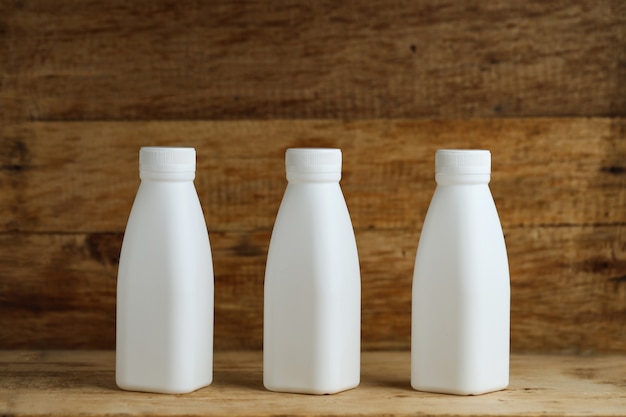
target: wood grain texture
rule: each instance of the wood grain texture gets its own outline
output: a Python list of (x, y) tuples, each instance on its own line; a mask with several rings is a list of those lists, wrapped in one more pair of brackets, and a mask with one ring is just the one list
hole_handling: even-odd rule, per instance
[(271, 230), (286, 183), (284, 171), (284, 152), (287, 147), (308, 146), (341, 147), (344, 160), (342, 186), (356, 229), (386, 229), (415, 230), (420, 228), (434, 189), (434, 153), (437, 148), (486, 148), (492, 151), (493, 171), (491, 187), (505, 228), (544, 225), (615, 225), (626, 224), (626, 120), (603, 119), (501, 119), (434, 121), (406, 120), (339, 121), (327, 120), (275, 121), (145, 122), (51, 122), (8, 124), (0, 127), (0, 212), (0, 231), (47, 232), (123, 232), (138, 184), (138, 152), (141, 145), (183, 145), (196, 147), (198, 162), (196, 184), (210, 231)]
[(114, 120), (197, 119), (424, 118), (552, 116), (626, 116), (626, 6), (621, 0), (459, 2), (452, 0), (374, 2), (289, 0), (216, 2), (151, 0), (75, 1), (3, 1), (0, 5), (0, 120)]
[[(626, 352), (626, 226), (571, 226), (567, 227), (530, 227), (505, 230), (510, 262), (512, 291), (511, 343), (513, 351), (549, 351), (575, 353), (604, 352)], [(117, 263), (122, 233), (81, 235), (67, 234), (0, 234), (0, 343), (3, 348), (89, 348), (110, 349), (114, 347), (115, 289)], [(408, 349), (410, 345), (410, 320), (412, 271), (419, 234), (417, 230), (372, 231), (359, 230), (357, 236), (362, 275), (362, 344), (364, 349)], [(270, 233), (266, 231), (252, 232), (215, 232), (211, 237), (215, 268), (215, 346), (216, 350), (235, 349), (258, 349), (262, 348), (263, 284), (264, 268)]]
[(492, 150), (494, 174), (491, 185), (506, 235), (512, 276), (512, 346), (515, 351), (626, 351), (626, 138), (623, 119), (491, 119), (481, 120), (425, 121), (407, 120), (331, 121), (97, 122), (48, 122), (5, 124), (0, 131), (0, 229), (0, 347), (7, 348), (113, 348), (114, 338), (115, 279), (122, 235), (139, 181), (137, 173), (138, 148), (146, 144), (195, 146), (198, 151), (197, 186), (211, 235), (216, 277), (215, 345), (217, 349), (259, 349), (262, 342), (262, 286), (266, 254), (272, 226), (285, 185), (284, 149), (291, 146), (335, 146), (344, 149), (343, 187), (357, 235), (363, 279), (363, 345), (365, 349), (407, 349), (409, 345), (411, 275), (420, 229), (435, 185), (433, 179), (434, 150), (440, 147), (484, 147)]
[(512, 273), (512, 344), (514, 351), (626, 351), (626, 3), (620, 0), (499, 1), (495, 2), (441, 0), (345, 1), (271, 0), (267, 1), (71, 0), (0, 1), (0, 348), (112, 348), (114, 333), (115, 278), (122, 234), (138, 184), (137, 158), (140, 145), (194, 146), (198, 152), (197, 187), (212, 239), (216, 274), (216, 349), (261, 347), (262, 283), (267, 243), (285, 185), (284, 150), (296, 146), (342, 147), (344, 157), (342, 185), (357, 235), (363, 274), (363, 346), (367, 349), (408, 349), (409, 338), (410, 279), (420, 229), (435, 185), (432, 177), (436, 148), (487, 148), (493, 152), (492, 188), (506, 236)]
[(622, 356), (595, 357), (515, 355), (511, 358), (511, 382), (507, 390), (480, 396), (468, 397), (425, 393), (412, 390), (409, 384), (410, 357), (408, 352), (365, 352), (362, 357), (362, 376), (360, 387), (339, 394), (322, 396), (274, 393), (264, 390), (262, 383), (262, 360), (260, 352), (222, 352), (215, 355), (214, 381), (212, 385), (192, 393), (183, 395), (163, 395), (120, 391), (114, 384), (114, 352), (5, 351), (0, 354), (0, 414), (18, 417), (28, 416), (67, 417), (83, 415), (104, 416), (124, 415), (185, 416), (334, 416), (347, 415), (370, 416), (413, 416), (417, 414), (433, 416), (626, 416), (626, 358)]

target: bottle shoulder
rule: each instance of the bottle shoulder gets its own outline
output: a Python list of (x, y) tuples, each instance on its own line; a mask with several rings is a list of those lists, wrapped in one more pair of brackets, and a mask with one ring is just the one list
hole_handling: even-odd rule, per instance
[(192, 255), (197, 251), (210, 251), (207, 227), (199, 200), (193, 184), (170, 186), (163, 187), (142, 183), (139, 188), (128, 219), (122, 245), (121, 262), (127, 260), (127, 253), (132, 253), (134, 257), (144, 256), (155, 258), (159, 256), (179, 256), (184, 257), (184, 251)]
[(142, 215), (150, 215), (167, 217), (174, 216), (179, 212), (181, 216), (197, 214), (198, 209), (201, 210), (199, 198), (195, 188), (192, 182), (153, 182), (142, 181), (135, 197), (131, 211), (131, 216), (137, 212), (141, 212)]
[(480, 221), (490, 220), (495, 221), (499, 224), (499, 218), (493, 197), (489, 188), (485, 183), (480, 185), (464, 186), (438, 186), (435, 191), (431, 200), (427, 214), (426, 221), (436, 218), (451, 220)]
[(303, 185), (299, 184), (295, 185), (288, 185), (280, 205), (275, 222), (273, 236), (278, 234), (319, 236), (347, 233), (353, 235), (351, 220), (345, 200), (338, 183), (323, 184)]
[(358, 257), (355, 237), (347, 207), (338, 185), (334, 190), (318, 188), (314, 190), (303, 190), (298, 187), (288, 187), (281, 203), (274, 226), (270, 242), (267, 260), (266, 276), (283, 275), (283, 271), (289, 270), (291, 274), (306, 276), (315, 275), (333, 277), (340, 271), (346, 271), (355, 276), (359, 274)]
[(504, 237), (500, 221), (494, 201), (487, 187), (481, 190), (452, 190), (447, 187), (438, 187), (434, 195), (421, 231), (416, 258), (416, 271), (429, 270), (450, 270), (454, 276), (461, 271), (474, 271), (486, 268), (495, 263), (499, 268), (508, 269), (508, 264)]

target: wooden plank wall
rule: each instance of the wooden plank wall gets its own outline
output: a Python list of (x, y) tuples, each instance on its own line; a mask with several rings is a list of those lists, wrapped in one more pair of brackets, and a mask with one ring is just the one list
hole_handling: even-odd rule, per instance
[(363, 345), (365, 349), (408, 349), (410, 338), (410, 293), (412, 269), (421, 226), (433, 189), (434, 152), (438, 148), (488, 148), (493, 156), (492, 188), (507, 239), (512, 279), (512, 347), (514, 351), (581, 352), (626, 351), (626, 4), (619, 0), (591, 1), (308, 1), (154, 1), (0, 0), (0, 348), (114, 348), (116, 270), (123, 231), (138, 184), (137, 159), (140, 145), (196, 146), (198, 154), (197, 186), (211, 235), (216, 275), (215, 349), (260, 349), (262, 341), (262, 301), (264, 264), (272, 225), (285, 186), (283, 151), (292, 146), (340, 146), (344, 153), (343, 188), (355, 227), (361, 260), (363, 295)]

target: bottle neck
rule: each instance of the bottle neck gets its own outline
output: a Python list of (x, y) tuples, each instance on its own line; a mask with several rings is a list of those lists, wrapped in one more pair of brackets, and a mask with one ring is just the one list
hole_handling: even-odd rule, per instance
[(174, 182), (184, 182), (193, 181), (195, 178), (195, 172), (158, 172), (152, 171), (140, 170), (140, 177), (142, 181), (151, 181)]
[(438, 185), (465, 185), (488, 184), (490, 180), (490, 174), (456, 174), (438, 173), (434, 176)]
[(328, 173), (320, 172), (291, 172), (287, 171), (287, 179), (289, 183), (338, 183), (341, 178), (341, 172), (326, 172)]

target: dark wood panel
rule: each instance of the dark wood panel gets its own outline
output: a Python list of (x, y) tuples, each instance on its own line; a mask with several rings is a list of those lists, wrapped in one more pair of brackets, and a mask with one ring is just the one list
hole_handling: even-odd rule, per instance
[(352, 1), (243, 1), (215, 2), (151, 0), (75, 1), (3, 1), (0, 16), (0, 118), (6, 120), (98, 120), (328, 118), (433, 118), (527, 116), (626, 116), (626, 7), (621, 0), (459, 2), (454, 0), (373, 2)]
[(70, 232), (123, 232), (138, 185), (138, 150), (141, 145), (186, 145), (196, 147), (198, 154), (197, 187), (210, 230), (271, 230), (286, 184), (284, 169), (284, 150), (294, 146), (329, 146), (343, 148), (344, 163), (342, 184), (355, 229), (420, 229), (434, 188), (434, 153), (437, 148), (486, 148), (492, 150), (493, 172), (491, 187), (505, 227), (552, 224), (626, 224), (626, 136), (623, 119), (488, 119), (483, 120), (434, 121), (384, 120), (351, 122), (329, 121), (148, 122), (23, 123), (0, 127), (0, 136), (4, 146), (0, 147), (0, 228), (5, 231)]
[[(505, 229), (511, 272), (512, 294), (512, 349), (516, 351), (589, 352), (626, 351), (626, 225), (614, 226), (529, 227)], [(115, 282), (121, 234), (5, 234), (0, 238), (0, 348), (114, 348)], [(416, 230), (360, 230), (357, 234), (362, 276), (362, 332), (364, 349), (408, 349), (410, 342), (410, 312), (412, 271), (419, 234)], [(215, 349), (260, 349), (262, 345), (263, 279), (270, 233), (265, 231), (251, 232), (214, 232), (211, 238), (216, 277), (215, 314)]]

